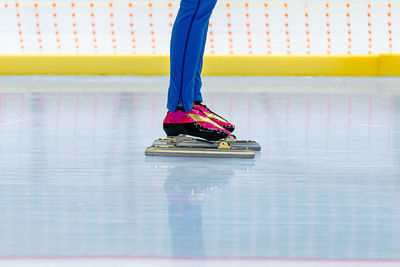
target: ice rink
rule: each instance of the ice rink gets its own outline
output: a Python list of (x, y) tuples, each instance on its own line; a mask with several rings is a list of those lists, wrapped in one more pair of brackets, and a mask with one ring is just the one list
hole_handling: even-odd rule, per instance
[(156, 138), (163, 137), (162, 120), (166, 113), (166, 93), (169, 77), (2, 76), (0, 82), (0, 266), (148, 266), (295, 266), (400, 266), (400, 78), (220, 77), (204, 77), (205, 104), (237, 125), (235, 133), (240, 139), (256, 139), (263, 148), (253, 160), (144, 157), (144, 151)]

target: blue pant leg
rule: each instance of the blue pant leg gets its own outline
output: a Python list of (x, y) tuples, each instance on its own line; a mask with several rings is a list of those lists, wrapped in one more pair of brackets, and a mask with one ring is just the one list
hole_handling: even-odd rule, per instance
[(188, 112), (193, 108), (194, 94), (194, 87), (196, 74), (199, 66), (199, 62), (202, 57), (203, 49), (205, 40), (204, 36), (208, 29), (209, 19), (216, 2), (215, 0), (181, 0), (180, 8), (174, 24), (171, 41), (171, 52), (170, 61), (171, 65), (170, 84), (168, 95), (168, 103), (167, 108), (171, 111), (176, 111), (179, 104), (182, 104), (184, 111)]
[[(203, 64), (203, 58), (206, 44), (208, 31), (208, 27), (207, 25), (207, 29), (204, 33), (203, 40), (203, 44), (200, 58), (198, 66), (196, 73), (195, 79), (194, 90), (194, 101), (197, 101), (202, 102), (203, 100), (201, 92), (202, 85), (202, 81), (201, 76)], [(209, 25), (209, 23), (206, 24)]]
[[(202, 84), (201, 76), (203, 64), (203, 58), (205, 50), (207, 39), (209, 24), (209, 19), (208, 18), (207, 22), (206, 29), (204, 32), (204, 37), (203, 35), (201, 54), (198, 66), (196, 73), (194, 91), (194, 101), (197, 101), (202, 102), (203, 100), (201, 92)], [(217, 0), (211, 0), (210, 6), (211, 6), (215, 7)], [(211, 13), (207, 16), (211, 17), (212, 9), (210, 11)]]

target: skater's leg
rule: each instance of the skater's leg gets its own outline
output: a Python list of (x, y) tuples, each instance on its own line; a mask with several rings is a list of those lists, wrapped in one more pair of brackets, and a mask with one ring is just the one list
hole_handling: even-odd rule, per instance
[(205, 114), (212, 120), (221, 126), (225, 129), (231, 132), (233, 132), (235, 128), (235, 126), (220, 116), (210, 110), (206, 105), (202, 104), (203, 101), (201, 91), (202, 83), (201, 79), (201, 75), (203, 64), (203, 57), (205, 49), (207, 39), (209, 20), (207, 23), (207, 29), (204, 33), (203, 39), (202, 41), (203, 47), (202, 45), (201, 55), (196, 73), (194, 89), (194, 93), (195, 109), (201, 110), (204, 114)]
[(194, 90), (194, 101), (199, 102), (203, 102), (203, 100), (201, 92), (202, 84), (201, 75), (203, 64), (203, 59), (206, 43), (207, 39), (208, 29), (209, 22), (207, 22), (207, 28), (205, 32), (203, 37), (202, 44), (201, 54), (197, 70), (196, 72)]
[(182, 134), (200, 137), (209, 140), (218, 140), (226, 138), (230, 136), (230, 132), (211, 119), (201, 111), (193, 108), (195, 100), (201, 100), (195, 97), (195, 85), (199, 93), (201, 86), (201, 80), (196, 84), (196, 76), (200, 78), (202, 63), (202, 59), (204, 51), (209, 21), (213, 9), (217, 0), (181, 0), (181, 5), (173, 29), (171, 41), (171, 72), (167, 106), (169, 110), (163, 124), (165, 132), (169, 136), (174, 136)]
[(174, 112), (178, 109), (178, 105), (182, 105), (185, 112), (189, 112), (193, 107), (194, 95), (195, 79), (201, 57), (202, 57), (204, 43), (203, 39), (208, 28), (209, 18), (216, 3), (216, 0), (181, 0), (181, 4), (173, 29), (171, 41), (171, 65), (170, 84), (168, 96), (168, 109)]

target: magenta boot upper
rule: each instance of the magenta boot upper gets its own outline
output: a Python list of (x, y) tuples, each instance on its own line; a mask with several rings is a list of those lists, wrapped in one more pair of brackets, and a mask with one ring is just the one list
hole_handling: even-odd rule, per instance
[(211, 111), (206, 105), (199, 104), (195, 104), (193, 108), (201, 111), (212, 120), (222, 127), (230, 132), (233, 132), (235, 128), (235, 126), (220, 116)]
[(209, 140), (214, 141), (218, 140), (223, 139), (230, 136), (230, 132), (223, 128), (219, 124), (212, 120), (207, 116), (200, 110), (193, 109), (187, 113), (181, 110), (177, 110), (176, 112), (168, 112), (164, 120), (164, 129), (168, 136), (176, 136), (182, 134), (194, 136), (203, 138)]

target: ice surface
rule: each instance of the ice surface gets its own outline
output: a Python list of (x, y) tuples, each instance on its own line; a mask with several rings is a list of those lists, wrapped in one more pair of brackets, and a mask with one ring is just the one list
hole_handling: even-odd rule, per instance
[(26, 266), (30, 259), (41, 266), (39, 258), (60, 257), (58, 264), (75, 257), (73, 264), (84, 264), (87, 257), (106, 262), (116, 256), (115, 261), (144, 258), (144, 265), (161, 259), (178, 266), (183, 263), (172, 259), (191, 258), (196, 266), (204, 263), (195, 259), (209, 259), (208, 264), (227, 264), (217, 259), (231, 259), (235, 264), (267, 266), (268, 259), (277, 259), (280, 266), (300, 266), (296, 259), (308, 259), (304, 263), (331, 266), (335, 260), (345, 260), (349, 266), (359, 260), (367, 260), (363, 265), (397, 264), (400, 259), (400, 157), (400, 95), (398, 78), (351, 78), (205, 77), (204, 82), (205, 104), (237, 125), (237, 137), (257, 140), (264, 149), (252, 160), (220, 159), (148, 158), (144, 157), (144, 149), (163, 134), (161, 122), (166, 112), (167, 77), (112, 77), (2, 76), (0, 82), (0, 266), (10, 260), (16, 266)]

